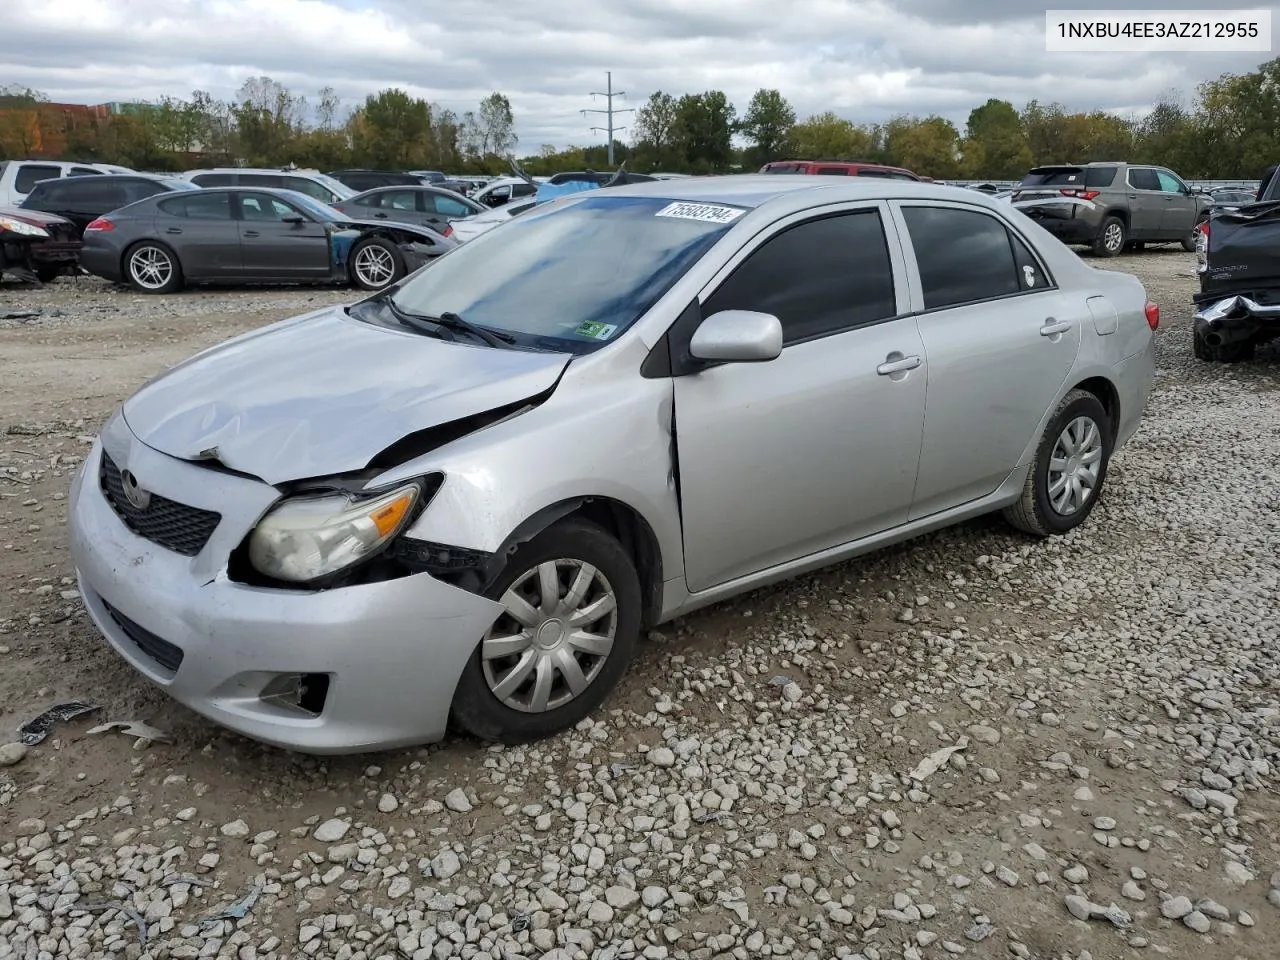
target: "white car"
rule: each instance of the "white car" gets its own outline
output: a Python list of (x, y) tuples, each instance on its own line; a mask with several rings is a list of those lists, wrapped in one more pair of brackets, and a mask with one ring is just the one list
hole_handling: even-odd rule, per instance
[(468, 218), (453, 221), (444, 232), (444, 236), (459, 243), (463, 243), (481, 235), (531, 209), (536, 205), (536, 199), (529, 197), (511, 202)]
[[(498, 207), (512, 201), (532, 196), (536, 191), (536, 186), (521, 178), (515, 177), (508, 177), (495, 180), (473, 195), (472, 200), (490, 207)], [(535, 182), (545, 182), (545, 178), (534, 178)]]

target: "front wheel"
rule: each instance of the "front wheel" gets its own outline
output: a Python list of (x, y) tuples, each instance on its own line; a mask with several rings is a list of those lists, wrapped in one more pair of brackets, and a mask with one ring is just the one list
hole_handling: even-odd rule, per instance
[(1106, 257), (1114, 257), (1118, 255), (1124, 250), (1127, 240), (1127, 233), (1123, 221), (1115, 216), (1108, 216), (1104, 221), (1096, 237), (1091, 245), (1092, 252), (1097, 256)]
[(1196, 252), (1201, 225), (1204, 223), (1204, 218), (1196, 222), (1190, 233), (1182, 238), (1181, 243), (1182, 249), (1187, 252)]
[(158, 243), (144, 241), (131, 247), (125, 254), (125, 274), (132, 286), (144, 293), (160, 294), (174, 292), (180, 288), (182, 281), (181, 269), (177, 256), (167, 247)]
[(1021, 531), (1040, 537), (1067, 533), (1085, 521), (1101, 494), (1114, 441), (1110, 418), (1098, 398), (1089, 392), (1076, 389), (1065, 396), (1050, 419), (1038, 447), (1036, 458), (1018, 501), (1003, 511), (1006, 520)]
[(486, 594), (505, 608), (466, 663), (454, 696), (452, 715), (457, 725), (477, 738), (511, 744), (531, 742), (572, 727), (598, 707), (620, 680), (634, 652), (641, 626), (641, 586), (634, 564), (620, 544), (600, 527), (583, 521), (571, 520), (556, 524), (518, 548)]
[(402, 256), (396, 246), (390, 241), (380, 237), (373, 237), (356, 242), (350, 253), (350, 271), (353, 282), (363, 289), (373, 291), (380, 290), (390, 285), (404, 275), (405, 270)]

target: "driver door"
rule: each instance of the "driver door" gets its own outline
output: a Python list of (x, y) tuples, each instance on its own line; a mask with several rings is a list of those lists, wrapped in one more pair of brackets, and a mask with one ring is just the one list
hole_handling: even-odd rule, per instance
[(238, 221), (243, 272), (247, 277), (283, 281), (327, 278), (331, 273), (329, 236), (325, 224), (312, 219), (299, 209), (280, 198), (269, 194), (245, 191), (238, 194)]
[[(727, 363), (678, 369), (674, 382), (676, 430), (687, 587), (694, 593), (906, 523), (918, 468), (924, 421), (926, 364), (916, 320), (907, 314), (908, 295), (901, 249), (883, 203), (796, 215), (745, 249), (725, 269), (701, 302), (701, 318), (729, 309), (772, 313), (783, 323), (783, 350), (776, 359), (761, 363)], [(692, 330), (672, 331), (672, 357), (686, 355)]]

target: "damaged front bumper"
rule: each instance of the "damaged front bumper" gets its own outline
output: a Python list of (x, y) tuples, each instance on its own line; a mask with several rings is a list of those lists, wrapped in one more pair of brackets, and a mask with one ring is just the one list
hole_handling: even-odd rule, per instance
[(1261, 343), (1280, 337), (1280, 289), (1270, 291), (1232, 294), (1200, 294), (1195, 297), (1197, 308), (1193, 321), (1196, 334), (1212, 347), (1245, 342)]
[[(71, 548), (84, 601), (93, 622), (120, 656), (185, 706), (219, 724), (259, 741), (310, 754), (346, 754), (431, 742), (443, 737), (458, 677), (484, 633), (502, 609), (496, 603), (423, 574), (313, 592), (255, 587), (228, 579), (225, 557), (277, 495), (275, 489), (252, 479), (211, 470), (163, 455), (137, 441), (119, 416), (108, 423), (74, 482), (69, 510)], [(127, 527), (104, 494), (98, 479), (104, 448), (114, 462), (124, 465), (155, 498), (221, 512), (221, 520), (205, 546), (190, 558), (158, 545)]]

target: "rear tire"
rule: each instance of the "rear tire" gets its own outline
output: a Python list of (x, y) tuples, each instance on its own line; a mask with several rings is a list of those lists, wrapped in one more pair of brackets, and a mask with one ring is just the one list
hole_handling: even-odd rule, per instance
[(1200, 332), (1193, 330), (1192, 339), (1192, 352), (1197, 359), (1208, 362), (1229, 363), (1247, 362), (1255, 356), (1256, 344), (1252, 341), (1246, 341), (1215, 346), (1208, 344)]
[(1096, 256), (1109, 258), (1117, 256), (1124, 250), (1127, 240), (1127, 231), (1122, 220), (1114, 215), (1110, 215), (1105, 218), (1096, 236), (1091, 245), (1091, 250)]
[(383, 289), (401, 278), (406, 273), (403, 258), (395, 243), (380, 237), (370, 237), (357, 242), (350, 251), (349, 272), (353, 283), (364, 290), (375, 291)]
[(1102, 404), (1094, 394), (1077, 389), (1069, 392), (1061, 401), (1047, 425), (1038, 447), (1036, 457), (1019, 500), (1002, 511), (1006, 521), (1020, 530), (1038, 537), (1064, 534), (1084, 522), (1101, 496), (1114, 441), (1111, 420)]
[(172, 249), (156, 241), (144, 240), (130, 246), (123, 257), (124, 275), (130, 285), (141, 292), (149, 294), (167, 294), (179, 290), (182, 285), (182, 270), (177, 256)]
[(620, 681), (632, 657), (641, 630), (642, 590), (634, 562), (616, 539), (595, 524), (571, 519), (554, 525), (518, 548), (485, 594), (506, 607), (474, 650), (459, 679), (451, 708), (453, 724), (477, 738), (508, 744), (528, 743), (568, 729), (593, 712)]

